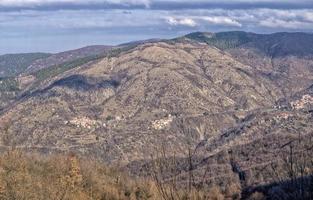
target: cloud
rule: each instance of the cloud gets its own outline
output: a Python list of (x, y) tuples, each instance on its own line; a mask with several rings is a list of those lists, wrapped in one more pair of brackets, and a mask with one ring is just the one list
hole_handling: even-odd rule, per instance
[[(191, 18), (197, 23), (199, 27), (208, 28), (211, 26), (215, 25), (219, 27), (231, 28), (232, 27), (250, 31), (258, 31), (262, 30), (266, 31), (293, 31), (298, 29), (298, 31), (313, 31), (313, 9), (291, 9), (287, 10), (273, 9), (256, 9), (244, 10), (240, 9), (236, 10), (218, 9), (212, 9), (208, 10), (192, 10), (184, 11), (184, 17)], [(176, 16), (181, 12), (175, 12)]]
[(212, 24), (219, 25), (232, 26), (241, 27), (242, 25), (242, 24), (235, 20), (228, 17), (222, 16), (211, 16), (209, 17), (200, 17), (199, 19), (206, 21)]
[(85, 10), (75, 11), (62, 10), (58, 11), (24, 11), (20, 12), (0, 13), (0, 29), (4, 31), (9, 28), (20, 28), (21, 30), (32, 29), (45, 29), (49, 30), (54, 29), (96, 29), (111, 28), (113, 29), (119, 27), (129, 28), (138, 27), (156, 27), (163, 23), (163, 19), (159, 18), (165, 13), (160, 14), (159, 12), (155, 13), (155, 12), (149, 14), (149, 17), (142, 17), (147, 15), (147, 11), (126, 12), (126, 14), (124, 10)]
[(144, 10), (134, 10), (130, 11), (122, 9), (112, 9), (110, 10), (68, 10), (46, 11), (37, 11), (31, 10), (4, 12), (0, 12), (0, 27), (3, 32), (10, 27), (19, 28), (23, 30), (30, 28), (60, 28), (64, 29), (79, 28), (95, 28), (134, 27), (147, 27), (166, 28), (168, 25), (182, 29), (186, 27), (190, 32), (190, 28), (197, 28), (197, 30), (208, 30), (212, 29), (221, 30), (236, 29), (252, 31), (257, 30), (265, 30), (269, 31), (272, 29), (277, 31), (277, 27), (284, 31), (299, 29), (299, 31), (313, 31), (313, 9), (291, 10), (261, 9), (241, 10), (211, 9), (202, 9), (196, 10), (190, 9), (182, 11)]
[(311, 22), (313, 22), (313, 12), (307, 12), (303, 14), (303, 18), (308, 21)]
[(304, 28), (311, 28), (313, 25), (313, 23), (304, 22), (295, 20), (286, 20), (278, 19), (268, 18), (270, 19), (263, 20), (258, 23), (262, 26), (272, 28), (281, 28), (294, 29), (296, 30), (300, 28), (306, 29)]
[(172, 17), (168, 17), (166, 20), (168, 24), (173, 25), (171, 26), (175, 26), (179, 25), (193, 27), (197, 26), (197, 24), (193, 19), (189, 18), (182, 18), (180, 19)]
[(0, 11), (28, 10), (84, 10), (88, 10), (93, 9), (91, 10), (108, 9), (142, 9), (149, 8), (151, 1), (149, 0), (0, 0)]
[(87, 5), (88, 4), (104, 3), (121, 4), (127, 4), (134, 5), (141, 4), (148, 5), (150, 4), (150, 0), (1, 0), (0, 3), (1, 6), (30, 6), (55, 4), (61, 3), (60, 4), (64, 3), (83, 4)]
[(44, 49), (63, 49), (62, 45), (56, 46), (71, 40), (75, 43), (74, 38), (84, 44), (98, 44), (103, 43), (114, 44), (137, 39), (158, 38), (166, 38), (184, 35), (193, 31), (207, 31), (214, 32), (234, 30), (238, 30), (262, 33), (285, 31), (298, 31), (313, 32), (313, 1), (299, 0), (282, 0), (278, 1), (270, 0), (234, 0), (230, 1), (196, 0), (192, 1), (188, 0), (0, 0), (0, 38), (1, 47), (0, 51), (5, 52), (15, 42), (17, 48), (29, 40), (29, 46), (23, 50), (32, 51), (34, 43), (38, 44), (38, 51), (41, 42)]
[[(14, 27), (23, 29), (31, 27), (58, 28), (99, 28), (122, 27), (133, 27), (137, 26), (144, 27), (166, 28), (170, 25), (177, 28), (188, 27), (196, 28), (202, 30), (217, 28), (223, 29), (234, 28), (251, 31), (265, 29), (267, 30), (281, 28), (281, 31), (295, 30), (296, 29), (309, 31), (313, 31), (313, 9), (290, 10), (268, 9), (255, 9), (245, 10), (239, 9), (235, 10), (219, 9), (198, 9), (176, 10), (172, 11), (143, 9), (133, 10), (122, 9), (96, 10), (50, 10), (46, 11), (28, 10), (5, 12), (0, 12), (0, 26), (2, 31), (9, 27)], [(133, 1), (134, 4), (140, 1)], [(66, 2), (71, 0), (62, 0)], [(40, 0), (32, 0), (33, 2)]]
[(284, 10), (289, 9), (305, 9), (313, 8), (313, 0), (282, 0), (278, 1), (272, 0), (234, 0), (230, 1), (224, 0), (217, 1), (213, 0), (192, 0), (194, 1), (186, 0), (0, 0), (0, 11), (25, 10), (76, 10), (91, 9), (95, 10), (108, 9), (139, 9), (162, 10), (174, 10), (197, 9), (226, 9), (231, 10), (242, 9), (246, 10), (263, 8), (276, 9), (280, 9)]
[(243, 25), (242, 24), (235, 20), (229, 17), (225, 16), (185, 16), (173, 17), (171, 16), (166, 18), (167, 23), (173, 26), (177, 26), (180, 25), (184, 26), (195, 27), (199, 24), (204, 21), (205, 22), (204, 26), (205, 25), (209, 24), (214, 25), (229, 26), (240, 27)]
[(278, 29), (277, 28), (300, 30), (312, 30), (313, 28), (313, 10), (311, 9), (295, 10), (285, 10), (265, 9), (261, 9), (254, 11), (250, 11), (253, 16), (254, 14), (255, 20), (259, 26)]

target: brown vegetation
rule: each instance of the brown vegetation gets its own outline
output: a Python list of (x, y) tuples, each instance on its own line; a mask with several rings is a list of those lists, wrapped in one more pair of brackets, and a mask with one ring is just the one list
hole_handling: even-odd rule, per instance
[[(156, 158), (153, 158), (151, 178), (147, 176), (144, 178), (130, 177), (119, 168), (108, 167), (98, 161), (91, 159), (80, 158), (74, 154), (64, 155), (48, 155), (24, 153), (18, 150), (14, 150), (3, 153), (0, 157), (0, 199), (8, 200), (23, 199), (27, 199), (80, 200), (98, 199), (101, 200), (139, 200), (143, 199), (168, 200), (222, 200), (251, 199), (255, 200), (268, 199), (272, 199), (278, 196), (283, 200), (288, 199), (312, 199), (312, 159), (310, 155), (311, 148), (300, 152), (298, 148), (292, 147), (288, 143), (288, 155), (284, 160), (279, 167), (272, 165), (272, 176), (278, 182), (271, 184), (257, 187), (247, 195), (245, 189), (234, 183), (221, 188), (219, 185), (210, 185), (204, 184), (205, 180), (199, 181), (194, 173), (193, 168), (194, 163), (190, 153), (186, 162), (187, 162), (186, 178), (183, 180), (175, 174), (181, 169), (179, 158), (174, 157), (169, 157), (164, 149), (160, 152)], [(291, 150), (294, 148), (298, 150)]]
[[(131, 199), (129, 200), (150, 199), (173, 199), (210, 199), (223, 200), (224, 197), (219, 188), (215, 187), (211, 188), (208, 192), (196, 190), (189, 191), (178, 187), (174, 188), (169, 184), (157, 182), (147, 179), (145, 180), (141, 179), (131, 178), (117, 169), (109, 168), (97, 161), (81, 159), (74, 155), (57, 155), (45, 156), (34, 154), (26, 154), (16, 150), (6, 152), (0, 156), (0, 199), (6, 200), (23, 199), (32, 200), (30, 199), (38, 200), (42, 199), (46, 200), (50, 199), (57, 200), (88, 200), (90, 199), (115, 200)], [(164, 196), (165, 192), (175, 192), (175, 196), (171, 194), (171, 196)]]
[(73, 155), (69, 156), (60, 155), (43, 157), (38, 155), (29, 155), (16, 151), (10, 151), (0, 156), (0, 199), (8, 200), (19, 199), (46, 199), (51, 199), (55, 200), (68, 199), (82, 200), (93, 199), (140, 199), (157, 198), (156, 193), (151, 182), (132, 180), (122, 173), (112, 169), (108, 168), (101, 164), (95, 161), (80, 159)]

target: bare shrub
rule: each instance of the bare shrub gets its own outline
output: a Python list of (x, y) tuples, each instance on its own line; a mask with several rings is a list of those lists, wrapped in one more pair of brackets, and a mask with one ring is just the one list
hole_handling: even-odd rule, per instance
[(6, 153), (0, 156), (0, 199), (7, 200), (23, 199), (32, 200), (30, 199), (39, 200), (71, 200), (114, 199), (119, 200), (134, 199), (139, 200), (144, 199), (160, 199), (157, 192), (152, 187), (153, 183), (149, 181), (145, 181), (137, 179), (131, 179), (126, 175), (114, 169), (109, 168), (94, 160), (87, 160), (81, 159), (74, 155), (67, 156), (65, 155), (59, 155), (44, 157), (37, 155), (30, 155), (14, 150)]
[[(152, 157), (152, 177), (159, 195), (163, 200), (206, 200), (224, 200), (224, 195), (218, 186), (213, 186), (210, 188), (205, 187), (202, 180), (202, 184), (196, 181), (193, 170), (194, 170), (192, 154), (190, 149), (188, 150), (188, 154), (186, 158), (177, 158), (175, 154), (171, 156), (167, 154), (164, 144), (161, 149), (156, 152), (156, 157)], [(241, 193), (233, 185), (231, 191)], [(236, 194), (235, 194), (230, 194), (231, 197)]]
[(266, 198), (264, 194), (260, 192), (255, 192), (247, 199), (250, 200), (265, 200)]
[(281, 149), (282, 158), (280, 162), (272, 163), (269, 171), (274, 179), (276, 181), (277, 185), (271, 188), (268, 193), (269, 197), (283, 200), (288, 199), (313, 199), (313, 159), (312, 155), (313, 155), (312, 137), (308, 137), (304, 140), (299, 133), (299, 137), (297, 140), (293, 140), (282, 146)]

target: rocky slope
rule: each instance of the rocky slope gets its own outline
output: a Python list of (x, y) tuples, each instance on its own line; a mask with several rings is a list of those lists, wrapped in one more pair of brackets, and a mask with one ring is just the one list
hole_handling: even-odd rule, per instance
[(305, 89), (311, 85), (313, 64), (312, 56), (313, 54), (313, 35), (308, 33), (278, 33), (266, 35), (242, 32), (223, 32), (221, 33), (193, 33), (178, 39), (188, 39), (206, 43), (212, 45), (229, 53), (236, 59), (245, 64), (249, 65), (261, 72), (263, 76), (266, 76), (282, 89), (285, 97), (291, 96), (297, 91)]
[[(110, 54), (99, 59), (59, 71), (53, 76), (46, 76), (40, 84), (25, 87), (21, 96), (3, 111), (0, 118), (1, 149), (13, 146), (27, 150), (38, 150), (42, 152), (66, 151), (74, 151), (84, 155), (96, 156), (109, 163), (118, 163), (126, 166), (137, 174), (141, 166), (149, 161), (161, 146), (166, 146), (168, 155), (175, 154), (183, 159), (191, 148), (194, 153), (194, 172), (200, 174), (210, 169), (210, 173), (206, 173), (207, 179), (216, 182), (234, 181), (240, 182), (237, 169), (248, 177), (255, 177), (261, 168), (274, 160), (273, 155), (284, 144), (299, 137), (300, 132), (306, 139), (312, 135), (313, 122), (312, 117), (312, 81), (311, 48), (304, 49), (305, 53), (300, 55), (289, 53), (291, 42), (284, 43), (282, 51), (288, 48), (288, 51), (273, 55), (266, 54), (256, 47), (255, 41), (237, 40), (237, 33), (228, 33), (233, 37), (218, 43), (224, 46), (215, 45), (209, 42), (204, 43), (203, 37), (212, 38), (212, 34), (197, 33), (196, 37), (186, 37), (168, 41), (145, 43)], [(267, 181), (271, 179), (263, 174), (261, 178), (245, 179), (247, 183)], [(184, 164), (179, 173), (184, 180)], [(273, 36), (284, 42), (285, 37)], [(274, 47), (277, 42), (267, 39)], [(56, 69), (47, 67), (47, 71)], [(232, 44), (224, 47), (231, 40)], [(29, 75), (19, 77), (26, 79)]]

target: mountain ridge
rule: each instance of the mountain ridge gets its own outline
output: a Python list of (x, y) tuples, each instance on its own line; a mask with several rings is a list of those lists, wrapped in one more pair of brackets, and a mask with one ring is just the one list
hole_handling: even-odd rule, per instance
[[(72, 151), (82, 155), (97, 157), (108, 163), (123, 165), (136, 175), (148, 164), (152, 156), (159, 147), (165, 145), (169, 155), (175, 155), (183, 160), (191, 148), (195, 153), (195, 161), (194, 172), (201, 173), (211, 161), (217, 165), (209, 165), (216, 183), (222, 181), (221, 176), (227, 176), (230, 181), (240, 182), (238, 175), (232, 169), (235, 161), (237, 166), (247, 176), (255, 176), (260, 168), (270, 162), (280, 160), (273, 157), (273, 152), (279, 154), (281, 146), (298, 137), (300, 129), (303, 137), (308, 138), (312, 136), (312, 111), (313, 100), (311, 89), (313, 81), (312, 56), (310, 48), (304, 48), (306, 56), (290, 54), (289, 50), (276, 55), (261, 53), (257, 45), (238, 45), (237, 39), (230, 45), (217, 37), (218, 44), (222, 46), (228, 45), (228, 49), (218, 48), (214, 45), (204, 43), (200, 34), (200, 38), (179, 38), (175, 40), (155, 41), (111, 51), (99, 58), (69, 67), (56, 73), (48, 71), (55, 69), (48, 66), (45, 70), (54, 76), (47, 76), (38, 84), (32, 79), (33, 89), (29, 90), (25, 87), (23, 92), (32, 91), (15, 104), (10, 104), (0, 115), (0, 146), (4, 149), (14, 146), (29, 151), (36, 150), (43, 152), (65, 152)], [(270, 181), (266, 174), (261, 174), (254, 184)], [(28, 75), (23, 75), (18, 78), (33, 78)], [(183, 181), (185, 174), (181, 172), (180, 177)], [(251, 180), (246, 178), (246, 185)], [(235, 35), (230, 38), (239, 37)]]
[[(273, 57), (278, 56), (294, 55), (303, 56), (312, 54), (313, 50), (311, 45), (313, 41), (313, 33), (293, 32), (280, 32), (269, 34), (258, 34), (250, 32), (236, 31), (230, 32), (206, 33), (201, 32), (197, 32), (189, 34), (182, 38), (186, 38), (193, 39), (197, 41), (206, 42), (224, 50), (226, 49), (237, 48), (243, 45), (250, 45), (248, 47), (257, 49), (266, 54)], [(277, 46), (285, 49), (281, 49), (286, 55), (281, 55), (270, 48), (277, 48)], [(292, 51), (287, 51), (289, 47)], [(306, 50), (302, 51), (301, 47)], [(209, 34), (209, 37), (206, 35)]]

